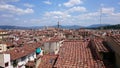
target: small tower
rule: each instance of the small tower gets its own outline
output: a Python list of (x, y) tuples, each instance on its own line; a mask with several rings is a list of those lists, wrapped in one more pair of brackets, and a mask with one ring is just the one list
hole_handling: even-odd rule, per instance
[(59, 24), (59, 20), (58, 22), (58, 30), (60, 26)]
[(57, 24), (58, 28), (57, 26), (58, 35), (60, 38), (60, 24), (58, 20)]

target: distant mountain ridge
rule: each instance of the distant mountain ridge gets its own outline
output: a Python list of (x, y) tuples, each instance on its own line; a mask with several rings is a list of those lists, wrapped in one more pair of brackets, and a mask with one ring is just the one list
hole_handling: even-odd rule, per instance
[(0, 25), (0, 29), (29, 29), (26, 27), (16, 26), (4, 25)]
[[(120, 24), (115, 24), (117, 25), (113, 25), (103, 26), (102, 29), (120, 29)], [(100, 29), (100, 27), (97, 28)]]
[[(1, 27), (0, 25), (0, 29), (42, 29), (46, 27), (44, 26), (36, 26), (28, 27), (16, 26), (3, 25)], [(64, 26), (60, 25), (59, 27), (61, 28), (68, 29), (76, 29), (83, 28), (83, 26), (74, 25), (72, 26)], [(52, 27), (57, 28), (59, 26), (55, 25), (53, 26), (49, 26), (47, 27)]]
[[(68, 25), (64, 26), (60, 25), (59, 27), (65, 29), (75, 29), (84, 28), (84, 26), (74, 25)], [(53, 26), (51, 26), (57, 28), (59, 26), (57, 25)]]
[(106, 26), (110, 26), (110, 24), (95, 24), (85, 27), (88, 28), (95, 28), (100, 27), (103, 26), (101, 27)]
[[(109, 24), (95, 24), (85, 27), (86, 26), (73, 25), (67, 25), (65, 26), (61, 25), (58, 27), (62, 28), (67, 29), (73, 29), (86, 28), (98, 28), (102, 26), (102, 27), (107, 26), (112, 26)], [(42, 29), (46, 26), (33, 26), (29, 27), (15, 26), (6, 25), (2, 25), (1, 24), (0, 29)], [(52, 27), (57, 28), (58, 26), (56, 25), (52, 26), (48, 26), (48, 27)]]

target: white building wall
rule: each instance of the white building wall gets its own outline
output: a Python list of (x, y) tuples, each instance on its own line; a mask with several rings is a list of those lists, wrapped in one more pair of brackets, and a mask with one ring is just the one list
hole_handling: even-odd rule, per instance
[(0, 66), (3, 67), (4, 67), (4, 54), (0, 54)]
[(8, 67), (4, 67), (6, 68), (10, 68), (11, 63), (10, 60), (10, 54), (4, 54), (4, 63), (8, 63)]
[(28, 58), (30, 58), (29, 61), (33, 61), (35, 59), (34, 56), (36, 54), (33, 53), (29, 55), (31, 56)]
[(6, 51), (7, 49), (7, 45), (5, 44), (0, 44), (0, 50), (1, 48), (0, 52)]
[(62, 41), (58, 42), (48, 42), (44, 43), (44, 50), (49, 52), (52, 53), (53, 53), (57, 54), (61, 45)]
[[(18, 61), (18, 66), (15, 68), (25, 68), (25, 64), (29, 61), (31, 61), (35, 60), (36, 56), (36, 52), (32, 53), (26, 56), (26, 57), (22, 62), (22, 58), (17, 59), (16, 61)], [(14, 68), (13, 65), (10, 65), (10, 68)], [(22, 67), (19, 67), (20, 66)]]
[(50, 46), (50, 52), (53, 52), (51, 53), (55, 52), (56, 46), (56, 42), (52, 42)]
[(36, 52), (34, 52), (34, 60), (36, 57)]
[(2, 36), (0, 36), (0, 39), (2, 39)]
[(60, 46), (60, 42), (58, 42), (57, 41), (56, 46), (55, 54), (59, 54), (58, 53)]
[(29, 61), (34, 61), (36, 57), (36, 53), (34, 53), (36, 52), (32, 53), (26, 56), (25, 60), (22, 61), (21, 59), (23, 58), (21, 58), (17, 60), (18, 62), (18, 66), (22, 66), (21, 65), (23, 66), (20, 68), (25, 68), (25, 64)]
[(43, 55), (43, 51), (42, 49), (40, 55)]
[(15, 60), (18, 61), (18, 64), (17, 68), (20, 66), (22, 67), (20, 68), (24, 68), (25, 63), (25, 59), (23, 62), (21, 59), (22, 58)]
[[(0, 54), (0, 66), (4, 67), (4, 68), (11, 68), (10, 67), (11, 64), (10, 59), (10, 54)], [(5, 63), (8, 63), (8, 66), (6, 67), (5, 66)]]
[(49, 51), (49, 43), (47, 42), (45, 43), (44, 44), (44, 49), (45, 51)]

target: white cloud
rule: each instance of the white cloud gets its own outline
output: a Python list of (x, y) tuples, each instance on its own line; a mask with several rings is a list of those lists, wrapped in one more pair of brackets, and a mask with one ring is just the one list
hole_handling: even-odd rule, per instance
[[(79, 25), (78, 24), (82, 25), (86, 26), (84, 25), (89, 25), (93, 24), (100, 23), (99, 21), (100, 17), (100, 11), (93, 12), (89, 12), (76, 15), (70, 15), (70, 18), (69, 15), (67, 12), (63, 11), (64, 12), (58, 11), (54, 11), (46, 13), (46, 15), (51, 16), (47, 18), (46, 16), (47, 19), (45, 20), (50, 20), (48, 19), (54, 20), (55, 23), (56, 19), (60, 18), (58, 19), (60, 20), (62, 25), (70, 25), (68, 24), (73, 25), (77, 25), (75, 24)], [(104, 8), (104, 12), (105, 16), (102, 17), (102, 23), (109, 24), (113, 24), (114, 21), (114, 25), (116, 23), (119, 23), (120, 15), (120, 13), (115, 13), (113, 9), (111, 11), (110, 8), (106, 8), (105, 10)], [(66, 15), (64, 17), (61, 15)], [(109, 12), (110, 10), (111, 12), (112, 13)], [(66, 16), (67, 14), (68, 16), (69, 17)]]
[(58, 18), (67, 18), (72, 16), (68, 14), (60, 11), (50, 11), (52, 12), (47, 12), (46, 11), (45, 16), (49, 17)]
[(120, 1), (118, 4), (120, 5)]
[(27, 7), (31, 8), (35, 6), (34, 5), (27, 3), (25, 3), (24, 6)]
[(58, 19), (59, 17), (58, 16), (54, 16), (53, 18)]
[(120, 17), (120, 13), (112, 13), (111, 15), (113, 16)]
[(114, 12), (114, 8), (112, 7), (110, 8), (102, 8), (102, 13), (108, 14), (112, 14)]
[(100, 16), (100, 12), (94, 12), (92, 13), (87, 13), (88, 16)]
[(10, 18), (15, 17), (13, 15), (9, 14), (2, 14), (0, 17), (5, 17)]
[[(70, 18), (71, 17), (70, 13), (75, 12), (83, 12), (87, 11), (85, 7), (74, 7), (67, 10), (63, 11), (53, 11), (47, 12), (43, 15), (46, 17), (48, 17), (56, 19), (60, 18), (61, 19), (66, 18)], [(72, 15), (72, 17), (73, 17), (73, 16)]]
[(43, 1), (43, 3), (50, 5), (52, 4), (49, 0), (47, 1)]
[(63, 4), (58, 4), (58, 7), (61, 7), (62, 5)]
[(18, 2), (20, 0), (0, 0), (0, 3), (4, 3), (13, 2)]
[(79, 14), (76, 16), (72, 16), (73, 19), (81, 21), (82, 19), (82, 21), (93, 20), (91, 21), (96, 20), (98, 20), (100, 15), (100, 13), (98, 12), (92, 12), (88, 13)]
[(19, 21), (17, 20), (21, 20), (18, 18), (14, 18), (14, 20)]
[(37, 23), (42, 21), (39, 19), (31, 19), (30, 21), (34, 23)]
[(17, 7), (13, 5), (7, 4), (0, 4), (0, 11), (4, 11), (15, 14), (21, 15), (22, 14), (27, 14), (35, 12), (34, 11), (34, 10), (29, 8), (23, 9)]
[(67, 7), (71, 7), (75, 5), (78, 5), (84, 3), (80, 0), (69, 0), (69, 1), (63, 4), (63, 5)]
[(79, 7), (74, 7), (69, 9), (69, 10), (66, 11), (68, 12), (86, 12), (87, 11), (85, 7), (81, 7), (77, 6)]

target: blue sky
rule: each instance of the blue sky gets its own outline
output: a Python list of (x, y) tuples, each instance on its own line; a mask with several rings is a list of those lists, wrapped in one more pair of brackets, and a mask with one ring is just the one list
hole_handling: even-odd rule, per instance
[(100, 22), (100, 8), (102, 11), (102, 24), (120, 24), (120, 0), (0, 0), (0, 25), (7, 25), (24, 26), (47, 26), (56, 25), (58, 21), (59, 21), (61, 25), (75, 25), (88, 26), (94, 24), (99, 24)]

